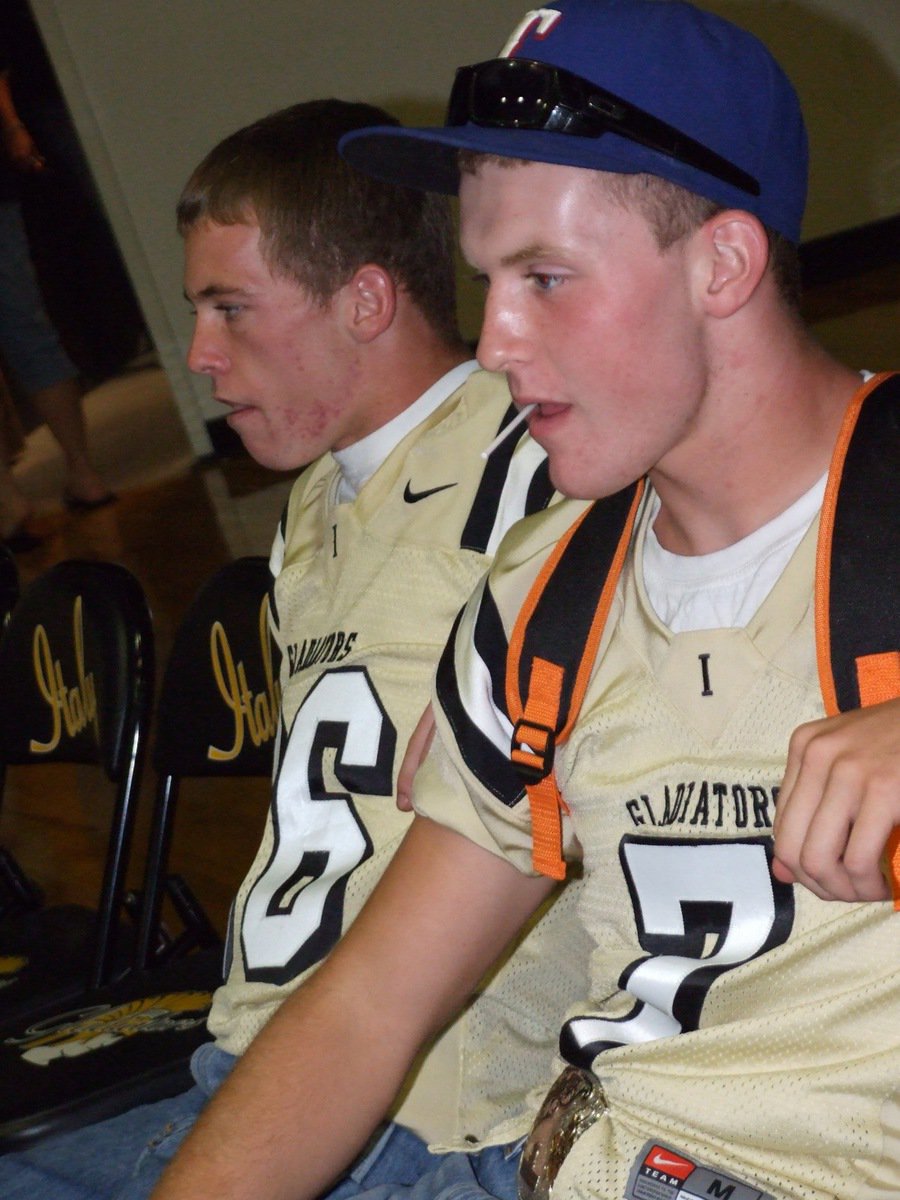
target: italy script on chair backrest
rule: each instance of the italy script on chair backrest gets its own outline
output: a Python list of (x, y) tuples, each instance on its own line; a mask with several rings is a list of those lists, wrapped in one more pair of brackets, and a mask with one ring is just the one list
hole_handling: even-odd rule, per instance
[(64, 731), (69, 738), (73, 738), (91, 724), (99, 738), (96, 690), (93, 672), (87, 671), (85, 662), (82, 605), (82, 596), (76, 596), (73, 606), (73, 644), (75, 660), (76, 680), (67, 682), (64, 677), (60, 658), (54, 658), (47, 629), (41, 624), (36, 625), (33, 634), (32, 653), (35, 679), (39, 692), (46, 701), (52, 715), (51, 738), (43, 742), (31, 738), (29, 745), (30, 752), (36, 754), (50, 754), (58, 747)]

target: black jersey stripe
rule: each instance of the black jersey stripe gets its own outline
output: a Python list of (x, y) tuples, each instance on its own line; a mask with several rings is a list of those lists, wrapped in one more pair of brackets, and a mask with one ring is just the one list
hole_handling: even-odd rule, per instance
[[(270, 618), (274, 630), (281, 630), (280, 618), (276, 601), (276, 577), (272, 575), (269, 588)], [(289, 500), (284, 507), (279, 521), (277, 537), (281, 539), (281, 557), (283, 561), (286, 540)], [(280, 573), (282, 563), (278, 565), (278, 573)]]
[(498, 710), (508, 717), (506, 693), (506, 669), (508, 653), (508, 644), (498, 607), (492, 593), (489, 578), (484, 588), (473, 633), (473, 644), (477, 656), (486, 666), (490, 677), (493, 703)]
[[(461, 548), (485, 554), (494, 532), (500, 499), (507, 485), (514, 453), (522, 438), (528, 436), (527, 429), (524, 425), (517, 435), (512, 435), (489, 455), (460, 541)], [(553, 494), (547, 462), (544, 458), (535, 471), (527, 491), (525, 513), (535, 512), (547, 506)], [(519, 413), (514, 405), (510, 405), (496, 429), (499, 434)]]
[[(463, 705), (456, 671), (454, 650), (461, 617), (461, 613), (457, 618), (437, 668), (436, 683), (437, 698), (452, 730), (457, 747), (468, 769), (483, 786), (505, 805), (512, 808), (524, 795), (522, 779), (510, 760), (508, 750), (500, 750), (484, 733)], [(505, 713), (504, 678), (507, 646), (500, 617), (490, 591), (486, 588), (483, 594), (475, 629), (474, 646), (489, 672), (494, 703), (499, 710)]]
[(526, 501), (526, 515), (530, 515), (546, 508), (555, 494), (555, 489), (550, 480), (548, 459), (544, 458), (535, 472), (528, 490)]
[(270, 622), (273, 629), (280, 631), (281, 626), (276, 599), (275, 580), (272, 576), (268, 588)]

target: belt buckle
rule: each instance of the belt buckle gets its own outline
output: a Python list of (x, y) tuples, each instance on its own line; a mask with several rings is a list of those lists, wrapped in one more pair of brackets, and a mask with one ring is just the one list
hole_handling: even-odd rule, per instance
[(558, 1172), (574, 1143), (607, 1109), (606, 1099), (598, 1080), (591, 1072), (570, 1065), (560, 1075), (547, 1094), (526, 1141), (520, 1161), (518, 1176), (518, 1200), (549, 1200)]

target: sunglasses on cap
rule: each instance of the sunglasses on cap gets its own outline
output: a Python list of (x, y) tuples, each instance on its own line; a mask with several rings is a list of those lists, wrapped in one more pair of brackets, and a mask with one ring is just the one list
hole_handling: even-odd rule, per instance
[(579, 76), (549, 64), (529, 59), (510, 58), (490, 60), (457, 70), (447, 110), (446, 126), (459, 126), (471, 123), (487, 127), (552, 132), (584, 137), (598, 137), (609, 131), (702, 171), (754, 196), (760, 193), (758, 180), (714, 151), (665, 122)]

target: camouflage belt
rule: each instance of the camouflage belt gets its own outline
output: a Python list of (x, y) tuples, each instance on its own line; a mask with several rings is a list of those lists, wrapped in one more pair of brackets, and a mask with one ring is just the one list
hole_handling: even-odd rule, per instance
[(608, 1108), (601, 1086), (594, 1075), (580, 1068), (569, 1066), (560, 1075), (546, 1096), (525, 1144), (519, 1165), (518, 1192), (520, 1200), (549, 1200), (554, 1183), (562, 1164), (574, 1143)]

